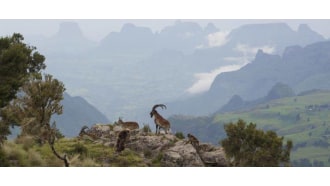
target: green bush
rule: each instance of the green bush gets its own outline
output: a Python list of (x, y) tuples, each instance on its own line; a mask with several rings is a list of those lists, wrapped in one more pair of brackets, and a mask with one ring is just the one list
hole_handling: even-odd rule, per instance
[(73, 149), (71, 151), (72, 154), (74, 154), (87, 155), (88, 153), (88, 148), (82, 144), (81, 143), (77, 143), (73, 145)]
[(161, 164), (161, 162), (163, 158), (164, 155), (161, 153), (159, 153), (152, 161), (152, 166), (157, 167), (161, 167), (162, 162)]
[(142, 131), (146, 133), (150, 133), (151, 131), (151, 129), (149, 125), (148, 124), (143, 126)]
[(41, 154), (31, 149), (27, 151), (28, 155), (27, 153), (28, 157), (27, 159), (28, 161), (28, 166), (38, 167), (42, 167), (46, 166), (46, 162), (42, 159)]
[(28, 136), (24, 135), (26, 136), (21, 136), (15, 139), (15, 143), (17, 144), (21, 144), (23, 145), (23, 149), (26, 150), (30, 149), (31, 148), (36, 144), (36, 140), (35, 138), (31, 136)]
[(142, 158), (136, 153), (135, 152), (128, 149), (123, 150), (118, 156), (115, 156), (112, 160), (112, 162), (110, 162), (111, 166), (120, 167), (134, 167), (145, 166), (145, 163), (144, 163)]
[(143, 153), (145, 154), (143, 155), (147, 158), (150, 158), (152, 155), (152, 151), (149, 149), (145, 149)]
[(251, 123), (249, 124), (242, 120), (240, 118), (237, 123), (229, 123), (224, 125), (225, 130), (228, 137), (220, 141), (221, 146), (224, 148), (227, 158), (232, 166), (246, 166), (253, 167), (266, 166), (268, 167), (281, 166), (285, 165), (288, 166), (290, 162), (290, 152), (292, 148), (292, 141), (288, 140), (285, 146), (283, 142), (284, 138), (279, 136), (273, 131), (264, 131), (256, 128), (256, 124)]
[(32, 167), (47, 166), (47, 165), (46, 161), (42, 158), (41, 154), (33, 149), (34, 148), (30, 148), (26, 151), (24, 145), (12, 143), (13, 142), (10, 142), (5, 145), (3, 150), (6, 155), (6, 158), (9, 163), (9, 166), (20, 167)]
[(5, 153), (1, 148), (0, 146), (0, 167), (8, 167), (10, 165), (8, 159), (7, 160), (7, 155)]
[(177, 132), (176, 131), (175, 136), (180, 139), (185, 139), (185, 137), (183, 133), (181, 132)]

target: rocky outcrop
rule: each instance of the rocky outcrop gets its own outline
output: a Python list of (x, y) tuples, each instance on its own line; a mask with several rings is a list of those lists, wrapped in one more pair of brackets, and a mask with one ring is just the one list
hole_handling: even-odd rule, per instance
[[(129, 138), (125, 143), (125, 149), (133, 151), (140, 155), (144, 160), (148, 166), (177, 167), (192, 167), (215, 166), (227, 166), (224, 150), (220, 147), (213, 146), (213, 145), (204, 143), (200, 143), (197, 149), (185, 139), (178, 139), (175, 135), (171, 134), (162, 134), (156, 135), (153, 133), (147, 132), (143, 132), (143, 128), (139, 130), (130, 131)], [(118, 126), (113, 126), (109, 127), (110, 131), (103, 131), (108, 127), (100, 125), (96, 125), (92, 127), (94, 127), (102, 129), (102, 136), (94, 142), (101, 143), (105, 145), (105, 146), (114, 147), (116, 146), (117, 137), (119, 133), (122, 129)]]
[(136, 135), (132, 135), (126, 147), (130, 149), (141, 153), (146, 158), (154, 159), (158, 157), (160, 162), (160, 166), (171, 167), (176, 167), (180, 166), (187, 167), (217, 166), (226, 166), (225, 154), (222, 148), (213, 146), (209, 144), (200, 144), (201, 148), (197, 150), (193, 145), (189, 143), (185, 140), (180, 139), (175, 136), (171, 134), (159, 134), (161, 135), (147, 134), (141, 135), (141, 133), (137, 133)]

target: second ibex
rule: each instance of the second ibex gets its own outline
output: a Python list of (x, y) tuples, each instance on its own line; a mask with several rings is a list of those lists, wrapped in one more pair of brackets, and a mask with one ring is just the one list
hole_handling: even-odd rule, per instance
[(167, 134), (170, 128), (170, 122), (162, 117), (156, 110), (157, 107), (160, 107), (164, 109), (165, 108), (166, 110), (166, 106), (163, 104), (158, 104), (154, 105), (151, 112), (150, 111), (150, 116), (153, 117), (154, 115), (154, 121), (156, 125), (156, 134), (158, 133), (159, 135), (160, 131), (160, 128), (163, 128), (166, 134)]

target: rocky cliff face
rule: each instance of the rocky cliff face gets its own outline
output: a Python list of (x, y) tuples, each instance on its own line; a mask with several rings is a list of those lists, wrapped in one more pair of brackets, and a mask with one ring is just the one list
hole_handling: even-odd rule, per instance
[[(172, 134), (164, 134), (156, 135), (150, 132), (144, 132), (142, 128), (139, 130), (131, 131), (129, 136), (125, 143), (125, 150), (129, 150), (134, 151), (141, 156), (147, 166), (174, 167), (193, 167), (216, 166), (227, 166), (224, 150), (220, 147), (218, 147), (205, 143), (199, 143), (199, 146), (194, 146), (186, 139), (180, 139)], [(92, 126), (100, 128), (93, 131), (102, 131), (97, 139), (94, 138), (95, 142), (103, 143), (105, 146), (116, 147), (116, 143), (118, 134), (122, 129), (118, 126), (112, 126), (108, 127), (100, 126)]]

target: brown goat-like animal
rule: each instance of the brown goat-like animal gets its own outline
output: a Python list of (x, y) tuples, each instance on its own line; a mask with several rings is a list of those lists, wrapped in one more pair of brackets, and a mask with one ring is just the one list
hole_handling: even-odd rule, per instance
[(118, 121), (119, 127), (120, 125), (123, 129), (127, 129), (132, 130), (139, 129), (139, 124), (137, 122), (131, 121), (123, 122), (121, 118), (119, 118)]
[(157, 104), (155, 105), (154, 105), (151, 112), (150, 111), (150, 116), (153, 117), (154, 115), (154, 121), (156, 125), (156, 134), (158, 133), (159, 135), (160, 131), (160, 128), (163, 128), (166, 134), (167, 134), (170, 128), (170, 122), (162, 117), (157, 111), (156, 109), (157, 107), (161, 107), (163, 109), (165, 108), (166, 110), (166, 106), (163, 104)]
[[(87, 126), (83, 126), (80, 131), (78, 138), (81, 139), (83, 139), (81, 138), (85, 135), (90, 137), (94, 140), (98, 139), (101, 135), (100, 134), (96, 134), (96, 133), (95, 129), (91, 129), (90, 130)], [(86, 129), (89, 129), (89, 130), (86, 131)]]
[(190, 143), (196, 148), (200, 147), (199, 146), (199, 141), (196, 137), (189, 133), (187, 135), (188, 139), (187, 143)]
[(125, 144), (129, 137), (130, 132), (128, 131), (130, 130), (123, 130), (121, 131), (120, 131), (117, 138), (116, 147), (116, 152), (120, 152), (124, 150), (125, 148)]

